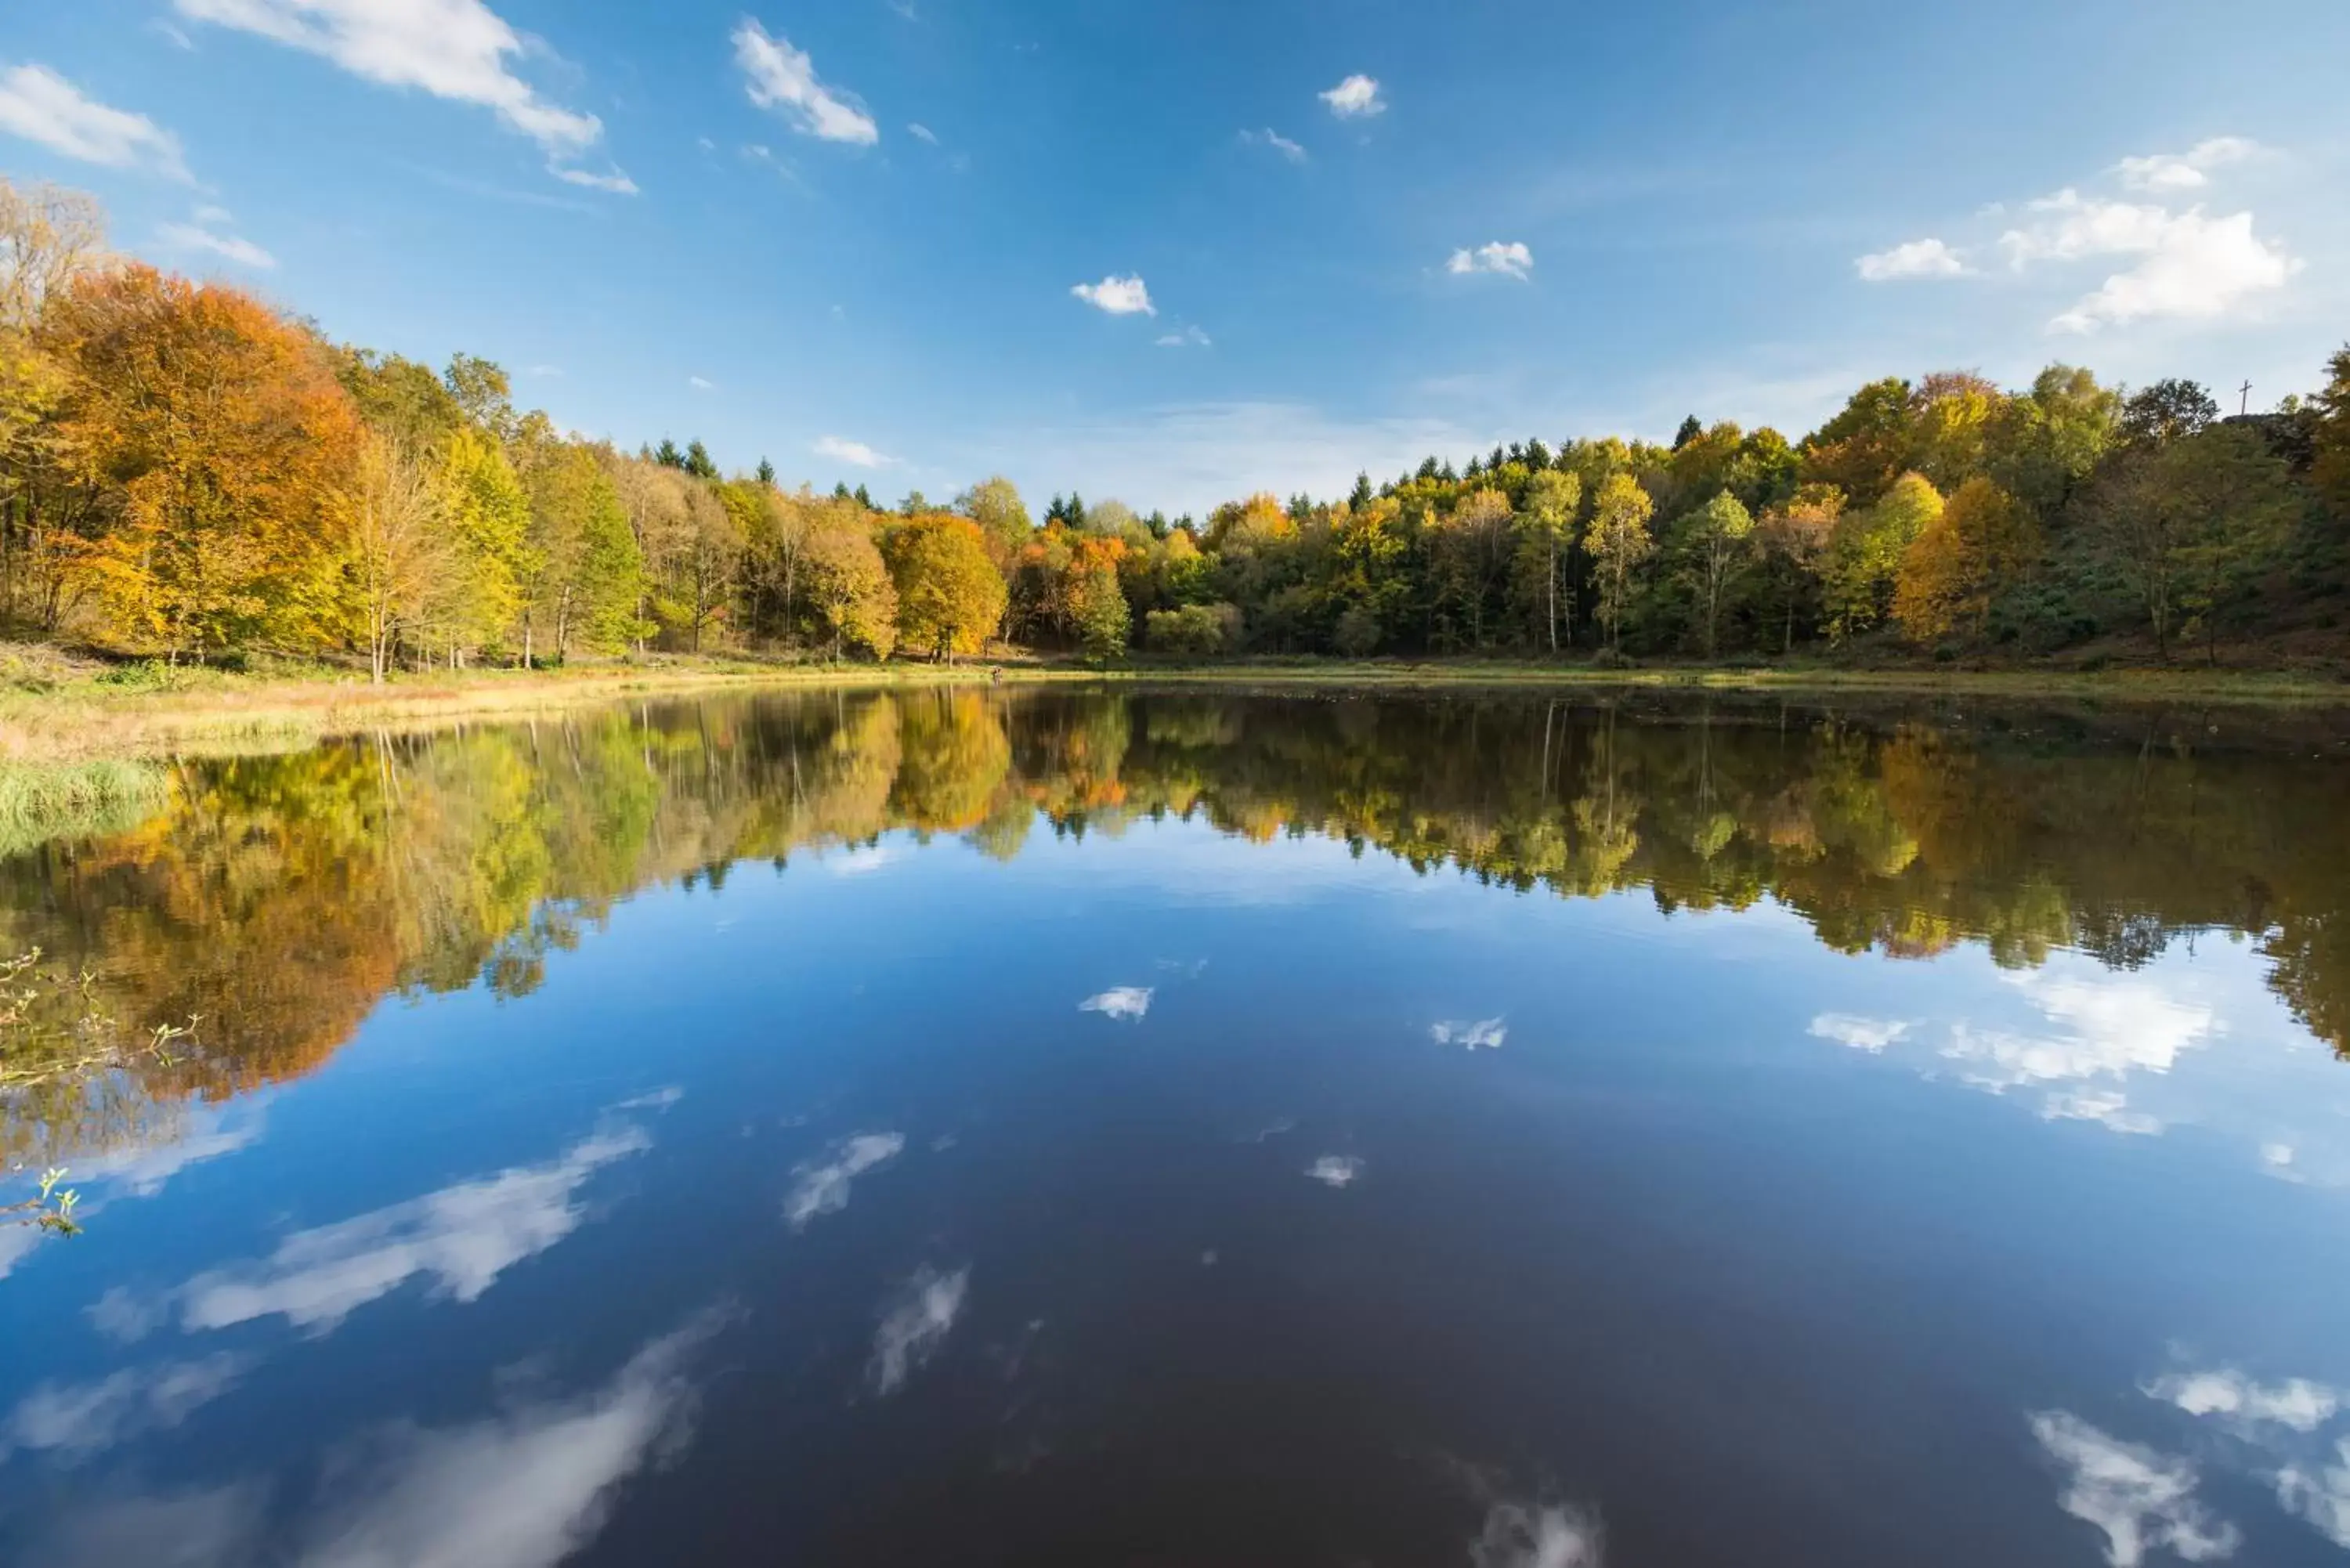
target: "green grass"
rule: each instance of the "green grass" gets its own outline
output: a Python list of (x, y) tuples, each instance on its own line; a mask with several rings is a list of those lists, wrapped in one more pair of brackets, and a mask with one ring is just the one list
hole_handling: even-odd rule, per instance
[(1301, 685), (1402, 689), (1448, 687), (1562, 687), (1648, 691), (1831, 692), (1851, 691), (1998, 697), (2350, 704), (2350, 682), (2324, 673), (2213, 670), (2189, 666), (2094, 670), (2023, 667), (2005, 670), (1868, 669), (1821, 665), (1602, 667), (1598, 665), (1484, 659), (1347, 660), (1307, 658), (1177, 663), (1140, 660), (1113, 672), (1118, 680), (1240, 685)]
[(170, 774), (161, 764), (135, 759), (100, 758), (80, 762), (0, 763), (0, 857), (56, 838), (98, 836), (131, 830), (165, 805), (170, 796)]

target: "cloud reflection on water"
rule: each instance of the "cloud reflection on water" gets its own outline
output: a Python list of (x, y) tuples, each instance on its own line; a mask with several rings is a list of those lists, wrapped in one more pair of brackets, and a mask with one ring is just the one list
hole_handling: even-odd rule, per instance
[(359, 1307), (389, 1294), (421, 1274), (441, 1293), (463, 1303), (476, 1300), (509, 1268), (552, 1247), (574, 1231), (586, 1216), (577, 1192), (601, 1168), (652, 1147), (651, 1136), (635, 1125), (613, 1124), (598, 1130), (550, 1162), (516, 1168), (286, 1237), (266, 1259), (203, 1272), (159, 1300), (142, 1301), (118, 1287), (90, 1309), (94, 1323), (120, 1338), (136, 1339), (176, 1313), (188, 1332), (215, 1330), (268, 1316), (281, 1316), (295, 1326), (326, 1333)]
[(693, 1390), (683, 1367), (690, 1352), (724, 1323), (727, 1314), (713, 1311), (646, 1346), (606, 1386), (585, 1398), (525, 1406), (479, 1422), (442, 1428), (396, 1428), (375, 1436), (350, 1470), (358, 1478), (346, 1497), (326, 1508), (307, 1532), (303, 1568), (549, 1568), (593, 1539), (608, 1515), (611, 1490), (663, 1447), (683, 1444)]
[(1080, 1011), (1097, 1012), (1117, 1021), (1140, 1021), (1147, 1013), (1154, 994), (1154, 988), (1129, 986), (1114, 987), (1083, 1000), (1077, 1004)]
[(76, 1385), (44, 1383), (26, 1396), (0, 1426), (0, 1460), (17, 1450), (58, 1451), (74, 1458), (95, 1453), (145, 1431), (175, 1427), (199, 1407), (228, 1392), (254, 1364), (250, 1356), (223, 1354), (143, 1369), (127, 1368), (94, 1382)]
[(576, 1398), (523, 1403), (483, 1420), (435, 1428), (403, 1423), (378, 1428), (329, 1456), (320, 1493), (277, 1532), (269, 1525), (268, 1488), (255, 1481), (110, 1500), (95, 1493), (78, 1498), (36, 1559), (57, 1568), (240, 1568), (260, 1562), (287, 1562), (304, 1568), (550, 1568), (586, 1545), (604, 1527), (619, 1484), (686, 1442), (695, 1391), (685, 1367), (691, 1352), (731, 1319), (731, 1313), (712, 1309), (642, 1348), (601, 1388)]
[(1473, 1568), (1603, 1568), (1602, 1532), (1597, 1520), (1579, 1510), (1561, 1505), (1530, 1505), (1501, 1501), (1489, 1509), (1479, 1536), (1468, 1552)]
[(840, 1145), (834, 1159), (821, 1165), (799, 1167), (785, 1203), (785, 1219), (795, 1231), (803, 1230), (819, 1217), (842, 1211), (849, 1201), (854, 1179), (891, 1160), (904, 1149), (905, 1138), (901, 1133), (889, 1132), (854, 1136)]
[(2216, 1561), (2231, 1556), (2241, 1542), (2237, 1527), (2213, 1514), (2196, 1496), (2199, 1476), (2191, 1461), (2118, 1439), (2067, 1411), (2043, 1411), (2030, 1417), (2031, 1429), (2048, 1457), (2066, 1472), (2066, 1483), (2058, 1501), (2064, 1511), (2096, 1527), (2106, 1537), (2106, 1559), (2112, 1568), (2137, 1568), (2149, 1550), (2168, 1550), (2189, 1563)]
[(867, 1376), (879, 1394), (891, 1395), (937, 1354), (962, 1313), (966, 1299), (970, 1271), (966, 1268), (944, 1275), (927, 1266), (918, 1269), (900, 1288), (880, 1319)]

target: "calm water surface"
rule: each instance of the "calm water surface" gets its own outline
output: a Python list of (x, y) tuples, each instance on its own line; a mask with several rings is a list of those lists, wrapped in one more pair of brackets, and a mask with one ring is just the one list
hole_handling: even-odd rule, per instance
[(71, 1166), (87, 1234), (0, 1231), (0, 1562), (79, 1565), (1056, 1564), (1738, 1565), (2327, 1563), (2350, 1548), (2350, 749), (2339, 721), (2196, 711), (1963, 712), (1634, 701), (1140, 693), (851, 695), (673, 705), (182, 768), (159, 815), (0, 860), (5, 944), (92, 971), (92, 995), (127, 1025), (197, 1018), (176, 1054), (82, 1087), (20, 1093), (0, 1116), (12, 1199), (48, 1161)]

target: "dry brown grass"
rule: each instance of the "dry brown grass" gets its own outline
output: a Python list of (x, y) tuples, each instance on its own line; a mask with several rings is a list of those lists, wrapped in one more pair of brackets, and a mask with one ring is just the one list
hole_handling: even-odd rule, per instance
[[(32, 661), (20, 653), (6, 666), (7, 684), (0, 692), (0, 763), (49, 763), (292, 749), (339, 733), (434, 727), (476, 720), (513, 718), (639, 697), (717, 691), (910, 685), (988, 680), (991, 666), (817, 666), (687, 659), (527, 672), (503, 670), (406, 677), (380, 686), (336, 671), (288, 676), (237, 676), (208, 670), (122, 675), (60, 659)], [(1057, 678), (1062, 672), (1029, 669), (1014, 671), (1016, 679)]]

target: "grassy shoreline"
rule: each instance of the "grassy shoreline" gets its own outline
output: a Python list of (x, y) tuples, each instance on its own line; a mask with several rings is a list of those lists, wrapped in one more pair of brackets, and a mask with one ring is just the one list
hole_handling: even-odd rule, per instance
[(2158, 702), (2182, 701), (2350, 707), (2350, 681), (2320, 673), (2195, 669), (2018, 670), (1958, 670), (1783, 666), (1742, 667), (1662, 665), (1623, 669), (1503, 661), (1312, 660), (1159, 667), (1143, 663), (1107, 673), (1103, 679), (1237, 685), (1288, 684), (1395, 689), (1565, 687), (1660, 692), (1679, 691), (1821, 693), (1844, 692)]
[(556, 670), (491, 670), (403, 677), (379, 687), (342, 673), (241, 676), (201, 671), (159, 690), (110, 685), (83, 670), (17, 684), (0, 695), (0, 766), (59, 764), (304, 747), (336, 734), (515, 719), (620, 700), (724, 691), (924, 687), (943, 684), (1067, 682), (1382, 690), (1533, 688), (1710, 692), (1839, 693), (2145, 702), (2350, 705), (2350, 683), (2324, 674), (2191, 669), (1952, 670), (1780, 666), (1748, 668), (1661, 666), (1620, 670), (1523, 661), (1273, 659), (1201, 664), (1139, 662), (1109, 669), (1055, 661), (877, 666), (791, 665), (712, 658)]

